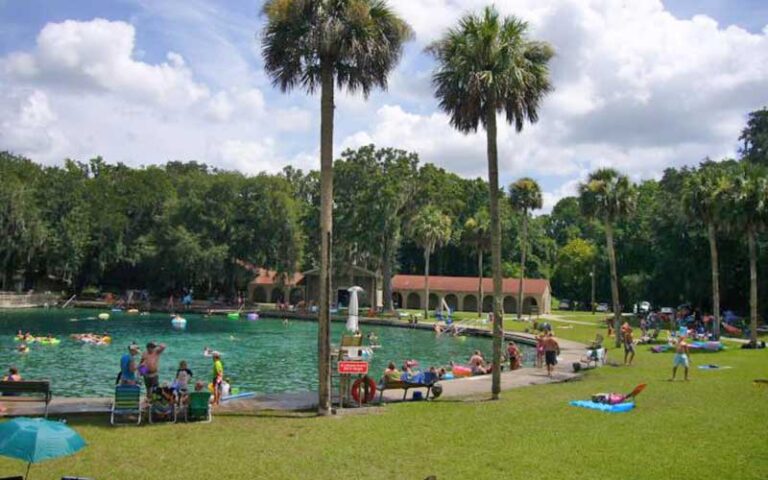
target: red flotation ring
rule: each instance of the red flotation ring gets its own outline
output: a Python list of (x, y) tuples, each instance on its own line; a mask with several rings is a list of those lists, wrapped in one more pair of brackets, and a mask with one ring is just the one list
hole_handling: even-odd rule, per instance
[[(371, 378), (366, 376), (358, 379), (353, 384), (351, 390), (351, 397), (358, 403), (366, 403), (370, 402), (374, 399), (377, 389), (375, 381)], [(361, 399), (361, 390), (363, 394)]]

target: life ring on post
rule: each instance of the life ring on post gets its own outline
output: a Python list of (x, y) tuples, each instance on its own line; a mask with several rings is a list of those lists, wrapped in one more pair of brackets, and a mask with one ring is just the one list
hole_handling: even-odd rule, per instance
[[(376, 383), (373, 379), (367, 376), (357, 379), (353, 384), (351, 388), (351, 397), (359, 404), (372, 402), (375, 397), (376, 391), (377, 390)], [(361, 390), (363, 394), (361, 397)]]

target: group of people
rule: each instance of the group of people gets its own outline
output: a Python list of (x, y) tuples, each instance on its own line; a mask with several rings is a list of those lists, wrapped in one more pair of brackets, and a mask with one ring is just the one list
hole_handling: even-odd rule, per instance
[[(148, 401), (155, 392), (167, 398), (173, 397), (185, 404), (188, 394), (189, 384), (194, 376), (186, 361), (182, 360), (179, 364), (174, 380), (170, 383), (165, 382), (161, 385), (159, 381), (159, 371), (160, 357), (166, 348), (165, 344), (157, 344), (149, 341), (137, 364), (135, 357), (140, 353), (140, 346), (132, 342), (128, 347), (128, 352), (121, 357), (120, 364), (120, 371), (117, 382), (122, 385), (138, 385), (139, 376), (143, 378)], [(216, 351), (211, 351), (207, 348), (213, 361), (212, 377), (213, 405), (218, 405), (224, 392), (224, 368), (220, 353)], [(194, 391), (204, 391), (207, 385), (202, 381), (198, 380), (195, 384)]]

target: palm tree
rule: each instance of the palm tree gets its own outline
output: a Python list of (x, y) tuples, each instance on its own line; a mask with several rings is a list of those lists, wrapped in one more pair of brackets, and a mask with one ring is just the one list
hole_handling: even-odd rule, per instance
[(266, 71), (275, 85), (285, 92), (300, 87), (311, 94), (320, 89), (321, 103), (320, 178), (321, 198), (320, 227), (321, 238), (318, 336), (319, 414), (330, 414), (330, 258), (332, 223), (333, 179), (332, 165), (333, 155), (334, 86), (345, 87), (351, 92), (361, 91), (366, 98), (375, 86), (386, 90), (388, 73), (396, 66), (401, 56), (403, 45), (412, 35), (410, 27), (392, 11), (384, 0), (268, 0), (263, 7), (267, 22), (262, 34), (262, 52)]
[(527, 36), (528, 24), (512, 16), (501, 18), (495, 7), (486, 7), (481, 13), (464, 15), (456, 27), (450, 29), (427, 49), (436, 57), (438, 63), (432, 79), (440, 107), (449, 114), (451, 124), (463, 133), (476, 132), (481, 123), (486, 130), (491, 226), (491, 247), (494, 299), (492, 399), (497, 399), (500, 391), (500, 369), (502, 333), (501, 231), (498, 198), (497, 113), (505, 113), (507, 123), (514, 124), (516, 131), (521, 131), (525, 123), (537, 121), (539, 107), (544, 97), (552, 88), (549, 77), (548, 62), (554, 54), (552, 47), (546, 43), (530, 40)]
[(586, 217), (600, 221), (604, 226), (606, 237), (606, 246), (609, 258), (614, 319), (614, 330), (616, 334), (616, 346), (620, 346), (620, 338), (619, 331), (621, 323), (621, 305), (619, 296), (618, 277), (615, 251), (614, 246), (614, 223), (624, 217), (634, 208), (635, 194), (633, 186), (625, 175), (621, 175), (615, 169), (605, 168), (597, 170), (589, 175), (586, 183), (580, 184), (579, 189), (580, 203), (582, 212)]
[(427, 205), (417, 212), (411, 220), (409, 224), (409, 236), (413, 239), (416, 244), (424, 250), (425, 270), (425, 289), (424, 318), (428, 319), (429, 301), (429, 265), (430, 257), (436, 248), (446, 244), (451, 239), (451, 219), (435, 206), (431, 205)]
[(706, 160), (697, 171), (685, 178), (683, 190), (683, 203), (691, 222), (703, 222), (707, 230), (710, 250), (712, 285), (713, 312), (715, 319), (713, 327), (713, 335), (718, 339), (720, 334), (720, 300), (719, 277), (719, 265), (717, 243), (717, 234), (724, 214), (723, 209), (724, 204), (723, 197), (728, 187), (728, 174), (721, 164)]
[(757, 342), (757, 321), (758, 309), (757, 286), (757, 233), (768, 224), (768, 168), (752, 163), (741, 162), (729, 191), (731, 199), (729, 207), (734, 225), (746, 232), (748, 244), (750, 272), (750, 341)]
[(483, 209), (477, 212), (474, 216), (467, 219), (464, 225), (463, 240), (469, 245), (474, 248), (478, 256), (478, 297), (477, 310), (478, 318), (482, 317), (483, 281), (483, 256), (485, 251), (488, 250), (490, 241), (489, 235), (490, 227), (490, 218), (487, 210)]
[(522, 226), (520, 239), (521, 255), (521, 263), (517, 309), (517, 317), (518, 321), (522, 320), (523, 293), (525, 270), (527, 239), (528, 215), (529, 211), (542, 208), (542, 197), (540, 187), (536, 181), (527, 177), (518, 180), (510, 186), (510, 203), (513, 209), (522, 214)]

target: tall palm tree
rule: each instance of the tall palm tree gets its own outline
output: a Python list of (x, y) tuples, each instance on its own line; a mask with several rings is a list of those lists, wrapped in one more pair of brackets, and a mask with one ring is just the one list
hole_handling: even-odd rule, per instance
[(483, 209), (477, 212), (474, 216), (467, 219), (464, 225), (463, 238), (465, 243), (475, 249), (478, 257), (478, 295), (477, 310), (478, 318), (482, 317), (483, 281), (483, 260), (484, 252), (490, 247), (490, 239), (489, 235), (490, 229), (490, 217), (487, 210)]
[(605, 168), (597, 170), (589, 175), (586, 183), (580, 184), (579, 189), (580, 203), (582, 212), (586, 217), (600, 221), (604, 226), (606, 237), (606, 247), (609, 259), (611, 279), (611, 285), (614, 319), (614, 330), (616, 334), (616, 346), (620, 346), (620, 337), (618, 333), (621, 325), (621, 304), (619, 296), (617, 265), (614, 244), (614, 224), (632, 211), (635, 201), (635, 192), (633, 186), (625, 175), (621, 175), (615, 169)]
[(733, 223), (739, 228), (746, 232), (748, 244), (750, 272), (750, 341), (757, 342), (757, 318), (758, 314), (757, 281), (757, 233), (768, 224), (768, 168), (754, 163), (748, 163), (741, 161), (731, 188), (729, 189), (731, 200), (729, 207)]
[(427, 205), (420, 210), (416, 214), (411, 220), (408, 227), (410, 238), (420, 247), (424, 250), (425, 272), (424, 318), (428, 319), (429, 303), (429, 263), (431, 254), (439, 247), (444, 245), (451, 239), (451, 219), (438, 208), (432, 205)]
[(545, 96), (551, 89), (548, 64), (555, 51), (547, 43), (530, 40), (527, 35), (528, 24), (512, 16), (501, 18), (495, 7), (487, 7), (478, 14), (468, 14), (461, 19), (456, 27), (450, 29), (427, 49), (436, 57), (438, 64), (433, 74), (432, 82), (441, 108), (449, 114), (451, 124), (463, 133), (476, 132), (481, 123), (486, 130), (491, 226), (491, 247), (494, 299), (492, 399), (497, 399), (500, 391), (500, 367), (502, 340), (501, 230), (498, 200), (499, 195), (497, 137), (497, 113), (504, 113), (508, 123), (514, 124), (516, 131), (521, 131), (525, 123), (537, 121), (539, 107)]
[(719, 265), (717, 243), (717, 232), (720, 228), (724, 213), (723, 208), (725, 204), (723, 197), (727, 190), (729, 181), (726, 169), (720, 164), (708, 160), (700, 166), (699, 170), (692, 173), (685, 178), (683, 190), (683, 203), (691, 222), (703, 222), (707, 230), (710, 251), (711, 267), (713, 312), (715, 319), (713, 327), (713, 335), (719, 339), (721, 318), (720, 311)]
[(320, 147), (321, 197), (320, 228), (321, 238), (320, 265), (320, 300), (318, 338), (319, 414), (330, 414), (330, 251), (332, 243), (333, 157), (334, 85), (352, 92), (361, 91), (366, 98), (374, 87), (387, 88), (387, 75), (397, 64), (402, 54), (403, 43), (412, 36), (410, 27), (392, 11), (384, 0), (268, 0), (262, 9), (268, 21), (262, 33), (262, 52), (266, 71), (275, 85), (285, 92), (299, 87), (311, 94), (320, 89), (321, 103)]
[(519, 322), (522, 318), (525, 268), (526, 257), (527, 239), (528, 215), (529, 211), (542, 208), (542, 196), (540, 187), (536, 181), (528, 177), (524, 177), (510, 185), (510, 203), (513, 209), (521, 213), (522, 217), (522, 226), (520, 239), (521, 257), (521, 263), (517, 309), (517, 318)]

